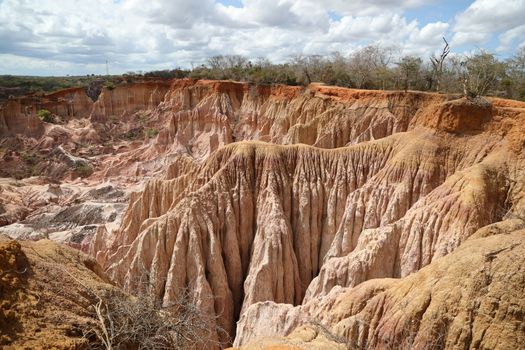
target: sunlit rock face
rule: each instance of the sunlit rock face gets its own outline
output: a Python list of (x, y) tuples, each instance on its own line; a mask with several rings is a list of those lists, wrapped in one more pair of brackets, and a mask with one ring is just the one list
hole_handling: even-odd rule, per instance
[[(421, 275), (437, 261), (458, 249), (479, 229), (502, 220), (509, 220), (524, 210), (523, 187), (524, 104), (494, 99), (489, 101), (449, 100), (446, 95), (352, 90), (315, 85), (307, 87), (259, 87), (233, 82), (174, 80), (161, 103), (150, 113), (162, 127), (155, 140), (141, 147), (137, 157), (162, 166), (161, 175), (148, 182), (142, 191), (132, 194), (119, 229), (98, 231), (91, 249), (112, 279), (131, 291), (139, 287), (137, 278), (146, 272), (158, 298), (169, 304), (185, 287), (191, 287), (201, 307), (229, 335), (219, 332), (216, 339), (227, 342), (235, 336), (235, 345), (247, 344), (261, 336), (285, 336), (302, 323), (305, 315), (320, 322), (329, 318), (335, 298), (347, 294), (361, 306), (381, 293), (397, 301), (390, 290)], [(328, 328), (345, 339), (381, 347), (384, 337), (399, 337), (395, 326), (383, 330), (377, 320), (365, 329), (348, 321), (345, 327), (336, 326), (360, 310), (326, 323)], [(369, 308), (370, 316), (396, 320), (395, 308), (384, 309)], [(461, 337), (449, 346), (464, 346), (469, 340)], [(507, 233), (517, 230), (505, 224), (497, 227)], [(419, 308), (405, 318), (421, 317)], [(387, 278), (401, 278), (398, 283)]]
[(522, 220), (508, 220), (481, 228), (452, 253), (435, 261), (418, 271), (402, 279), (385, 278), (368, 280), (352, 288), (334, 287), (328, 295), (297, 306), (267, 302), (256, 303), (248, 308), (239, 321), (235, 343), (242, 349), (272, 349), (276, 348), (323, 349), (347, 349), (349, 345), (354, 349), (506, 349), (521, 348), (525, 338), (522, 314), (525, 305), (522, 295), (524, 291), (522, 266), (523, 266), (525, 232)]

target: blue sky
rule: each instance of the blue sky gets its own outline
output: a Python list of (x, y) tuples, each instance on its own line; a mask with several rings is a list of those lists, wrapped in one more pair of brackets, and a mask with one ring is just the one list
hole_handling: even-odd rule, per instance
[(227, 6), (242, 7), (242, 1), (240, 0), (224, 0), (219, 2)]
[(429, 1), (428, 3), (418, 7), (409, 9), (406, 12), (406, 17), (410, 20), (414, 19), (418, 20), (423, 24), (439, 21), (444, 21), (449, 22), (454, 19), (455, 15), (464, 11), (473, 3), (473, 1), (461, 0), (453, 1), (449, 0), (447, 1)]
[[(410, 9), (406, 11), (405, 15), (408, 20), (416, 20), (422, 25), (439, 21), (448, 23), (454, 25), (456, 15), (463, 13), (466, 10), (474, 3), (474, 1), (462, 0), (453, 1), (449, 0), (447, 1), (429, 1), (425, 4), (419, 7)], [(489, 39), (482, 42), (465, 43), (465, 44), (454, 46), (454, 52), (467, 52), (472, 50), (483, 49), (487, 50), (497, 55), (501, 58), (509, 57), (515, 51), (513, 47), (502, 51), (498, 49), (497, 33), (493, 32)], [(445, 37), (450, 40), (452, 36), (452, 31), (449, 31)]]
[(201, 64), (210, 56), (220, 54), (240, 54), (253, 59), (264, 57), (276, 62), (282, 62), (294, 56), (316, 54), (327, 55), (335, 51), (347, 55), (369, 44), (377, 44), (395, 48), (400, 55), (417, 55), (425, 59), (433, 52), (441, 50), (443, 35), (450, 43), (454, 54), (466, 54), (483, 48), (503, 58), (511, 57), (517, 49), (525, 44), (525, 0), (473, 0), (469, 1), (407, 0), (148, 0), (0, 0), (0, 74), (47, 75), (103, 74), (108, 59), (111, 73), (185, 67)]

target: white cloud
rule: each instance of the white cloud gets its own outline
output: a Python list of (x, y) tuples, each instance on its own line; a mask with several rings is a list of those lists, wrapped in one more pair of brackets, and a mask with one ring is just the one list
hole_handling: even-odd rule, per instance
[(442, 39), (445, 35), (449, 27), (449, 23), (439, 22), (435, 22), (433, 23), (429, 23), (420, 30), (415, 31), (411, 34), (410, 41), (413, 43), (427, 46), (428, 45), (438, 45), (442, 43)]
[[(442, 46), (442, 36), (452, 30), (446, 20), (421, 25), (418, 20), (407, 20), (406, 11), (429, 3), (424, 0), (242, 0), (242, 7), (226, 6), (215, 0), (152, 0), (148, 1), (130, 0), (79, 0), (75, 1), (41, 0), (0, 0), (0, 73), (40, 72), (44, 74), (104, 73), (106, 59), (110, 61), (110, 69), (114, 74), (132, 70), (163, 69), (202, 63), (212, 54), (241, 54), (252, 58), (264, 56), (276, 61), (283, 61), (296, 54), (328, 54), (336, 50), (346, 54), (369, 43), (381, 43), (388, 46), (397, 45), (406, 53), (424, 56)], [(510, 47), (524, 33), (516, 25), (524, 0), (511, 2), (514, 10), (493, 9), (490, 1), (478, 0), (456, 18), (454, 41), (462, 43), (482, 42), (491, 36), (490, 26), (485, 23), (489, 18), (487, 11), (500, 11), (507, 24), (498, 26), (502, 31), (500, 38), (503, 47)]]
[(409, 8), (414, 8), (434, 2), (434, 0), (356, 0), (352, 1), (344, 0), (306, 0), (307, 3), (315, 3), (322, 7), (341, 14), (344, 16), (369, 16), (383, 14), (389, 14), (400, 13)]
[(163, 0), (150, 0), (148, 1), (134, 0), (123, 1), (123, 8), (127, 13), (139, 15), (146, 19), (151, 23), (156, 24), (163, 24), (175, 28), (191, 28), (195, 22), (207, 20), (213, 18), (215, 13), (214, 9), (215, 5), (214, 0), (173, 0), (169, 1)]
[(519, 47), (524, 45), (522, 44), (525, 43), (525, 24), (522, 25), (518, 26), (509, 30), (505, 32), (499, 36), (500, 44), (497, 51), (504, 51), (508, 50), (515, 40), (521, 40)]
[(340, 21), (333, 23), (327, 36), (327, 41), (336, 41), (340, 42), (344, 41), (366, 39), (378, 40), (382, 38), (386, 40), (400, 40), (417, 28), (417, 22), (413, 21), (408, 24), (405, 19), (396, 14), (392, 15), (386, 15), (355, 17), (347, 16), (343, 17)]
[(475, 0), (466, 10), (456, 16), (456, 23), (454, 27), (455, 34), (453, 40), (453, 44), (457, 45), (470, 44), (482, 44), (490, 39), (494, 33), (504, 33), (500, 38), (504, 45), (509, 45), (514, 38), (512, 33), (516, 32), (516, 28), (522, 26), (525, 20), (525, 0)]
[(457, 16), (455, 30), (460, 31), (466, 31), (491, 32), (495, 31), (508, 30), (522, 24), (525, 19), (525, 0), (509, 0), (503, 1), (499, 0), (476, 0), (463, 12)]

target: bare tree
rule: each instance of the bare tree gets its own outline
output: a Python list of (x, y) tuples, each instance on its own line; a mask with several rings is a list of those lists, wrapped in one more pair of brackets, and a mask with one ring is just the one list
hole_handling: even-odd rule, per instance
[(219, 55), (210, 57), (207, 61), (207, 65), (211, 71), (213, 77), (217, 79), (227, 79), (242, 80), (245, 78), (244, 74), (247, 67), (251, 64), (246, 57), (239, 55)]
[(429, 89), (430, 91), (432, 88), (432, 82), (434, 81), (436, 82), (435, 87), (436, 87), (436, 91), (440, 91), (441, 85), (441, 79), (443, 72), (443, 66), (446, 58), (450, 52), (450, 48), (449, 44), (444, 36), (443, 38), (445, 45), (443, 48), (439, 57), (435, 56), (435, 54), (431, 55), (430, 59), (432, 66), (432, 78)]
[(247, 58), (241, 55), (227, 55), (223, 57), (226, 63), (226, 67), (230, 69), (235, 68), (242, 68), (246, 66), (248, 62)]
[(167, 306), (163, 306), (148, 295), (142, 295), (131, 297), (116, 289), (93, 292), (97, 301), (93, 306), (93, 316), (94, 322), (90, 323), (83, 329), (84, 335), (87, 339), (95, 337), (99, 340), (102, 348), (107, 350), (128, 349), (197, 349), (209, 346), (212, 338), (210, 333), (215, 330), (214, 324), (207, 321), (201, 310), (196, 307), (196, 302), (188, 291), (184, 291), (176, 300)]
[[(383, 88), (384, 86), (382, 75), (386, 70), (390, 64), (395, 49), (382, 47), (378, 45), (369, 45), (351, 55), (349, 62), (349, 67), (353, 81), (354, 81), (357, 88), (368, 88), (372, 87), (377, 88)], [(376, 81), (381, 79), (381, 82)]]
[(219, 69), (221, 70), (226, 68), (225, 65), (225, 60), (224, 56), (220, 55), (216, 55), (208, 58), (207, 61), (208, 66), (212, 69)]
[(298, 82), (304, 85), (308, 85), (314, 81), (318, 80), (319, 72), (321, 70), (322, 62), (322, 57), (318, 55), (314, 55), (306, 56), (298, 55), (293, 57), (292, 57), (291, 61), (296, 70), (296, 73)]

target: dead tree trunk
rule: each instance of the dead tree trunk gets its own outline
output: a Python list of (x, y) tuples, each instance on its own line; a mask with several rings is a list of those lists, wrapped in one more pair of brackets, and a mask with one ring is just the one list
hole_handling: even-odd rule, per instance
[(436, 91), (440, 91), (441, 87), (441, 78), (443, 71), (443, 65), (446, 58), (450, 52), (450, 46), (444, 36), (443, 39), (445, 43), (445, 45), (439, 57), (432, 55), (430, 58), (433, 68), (433, 77), (432, 81), (435, 81)]

